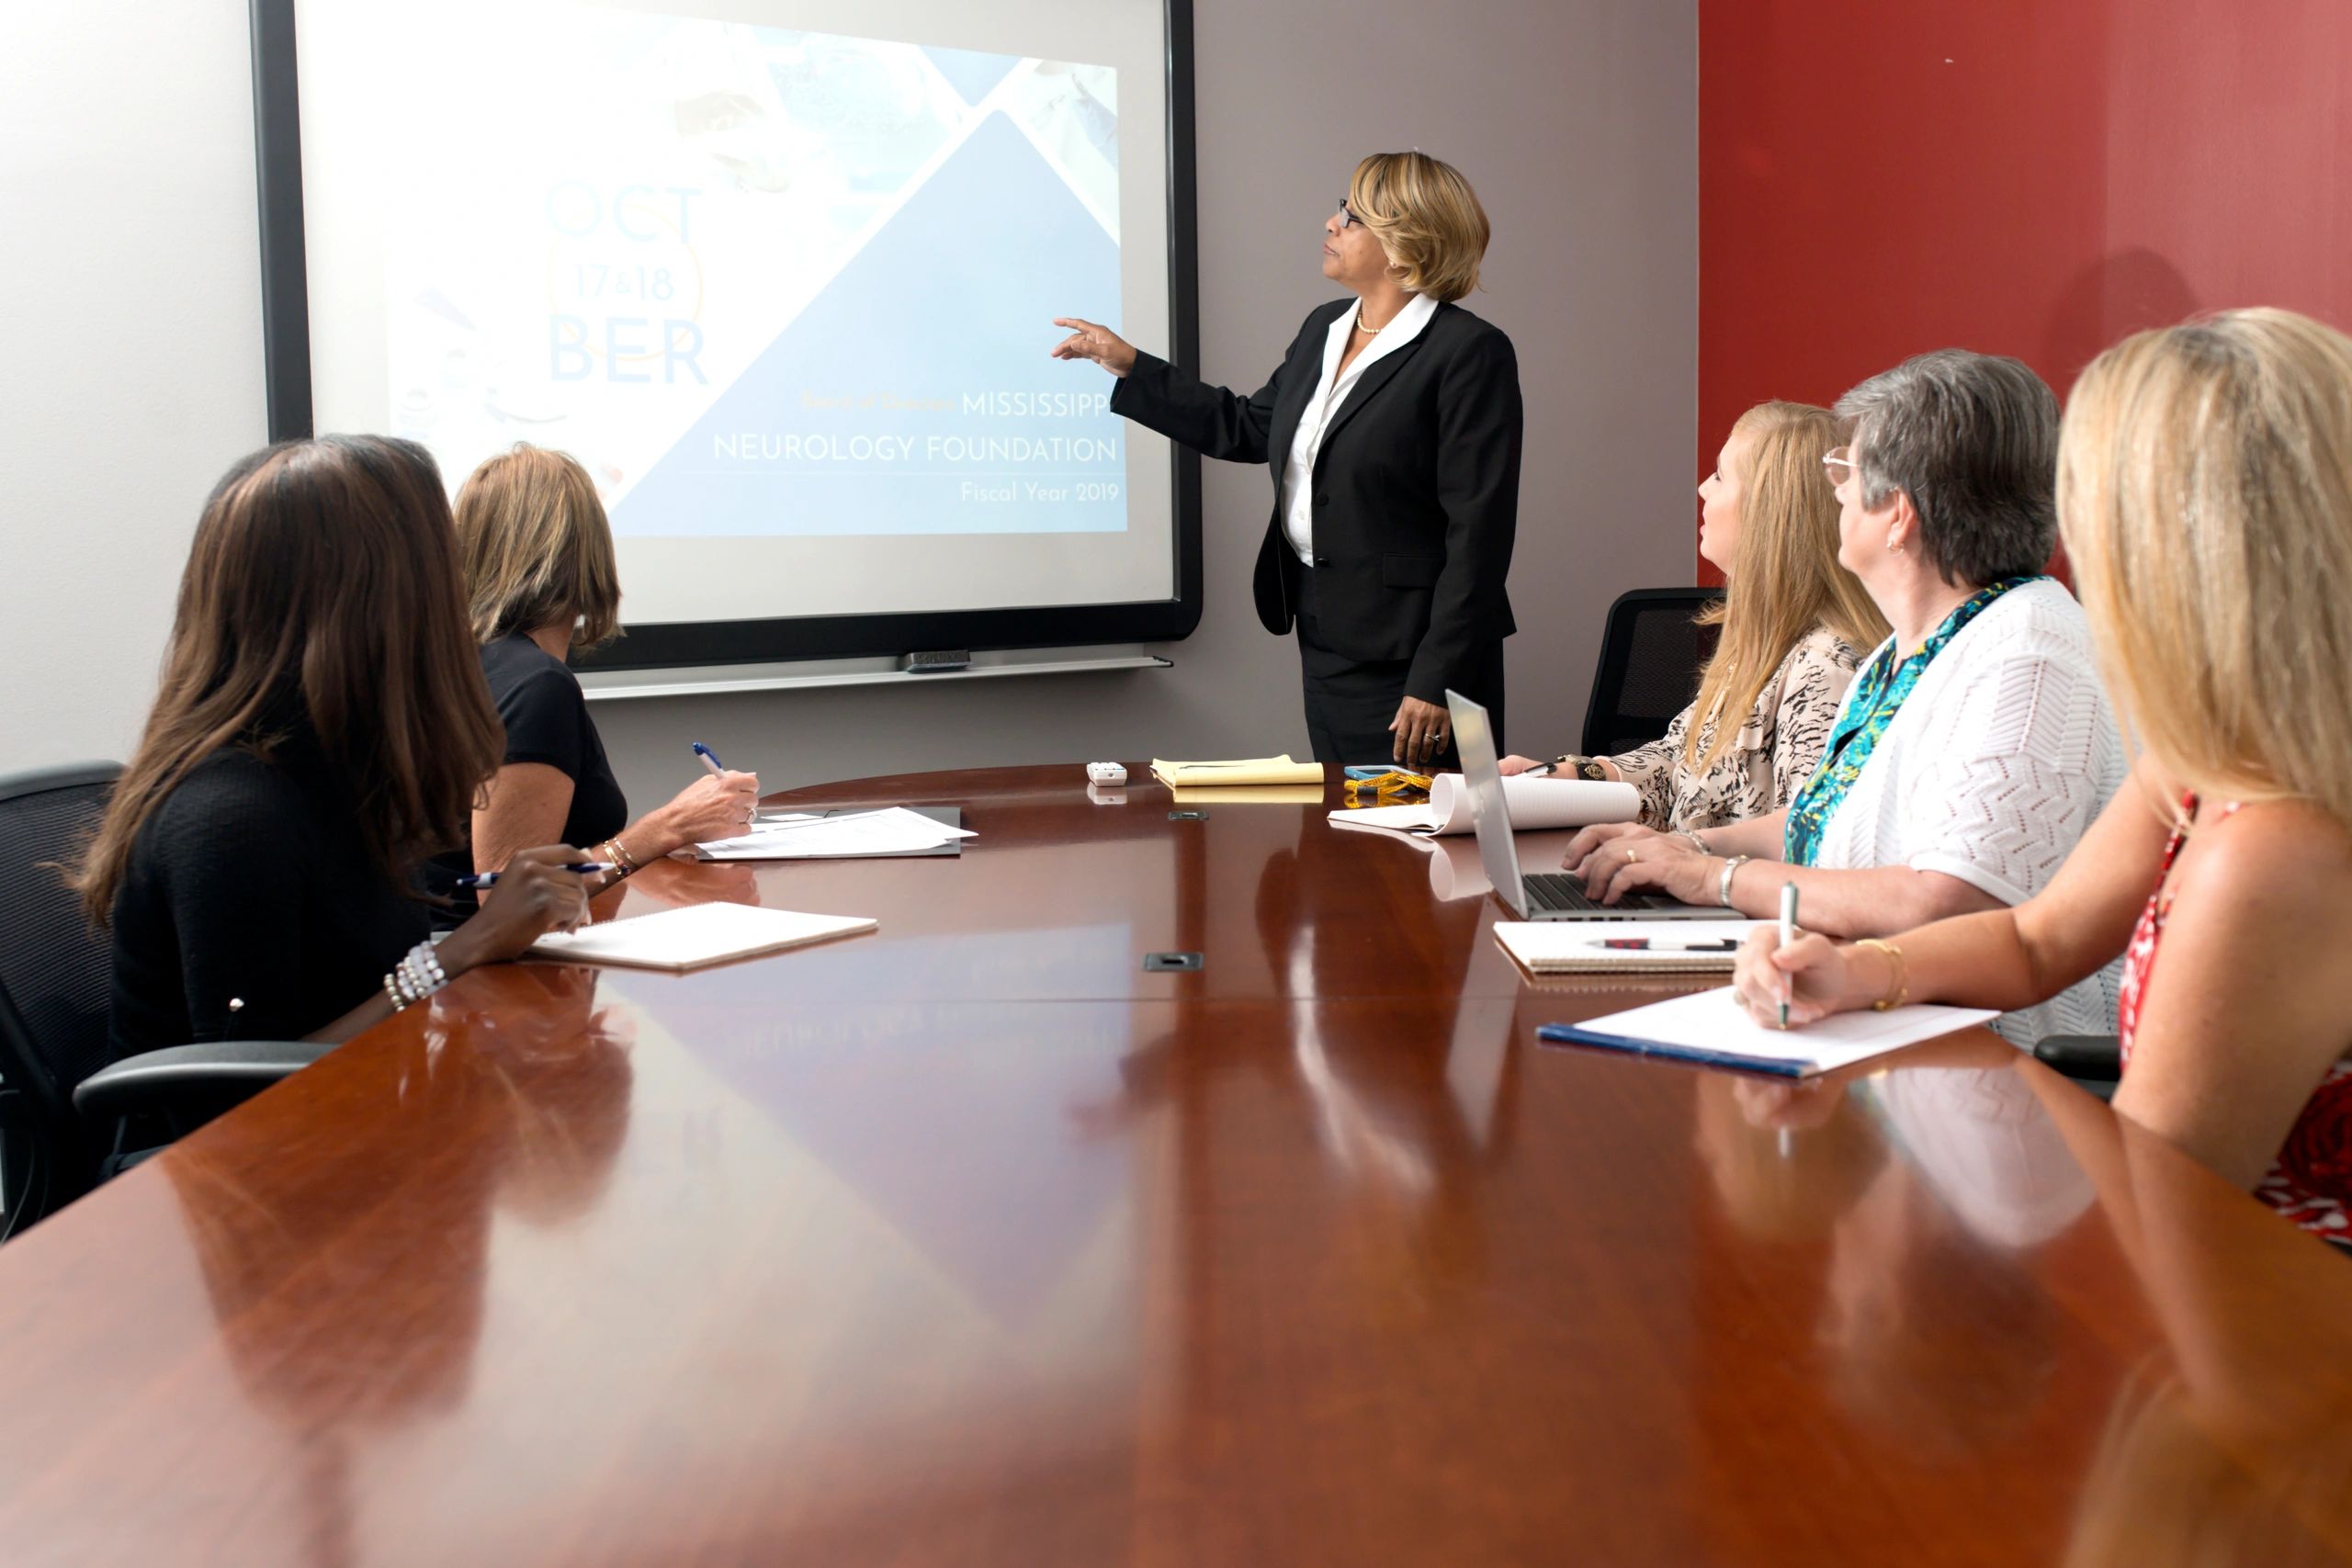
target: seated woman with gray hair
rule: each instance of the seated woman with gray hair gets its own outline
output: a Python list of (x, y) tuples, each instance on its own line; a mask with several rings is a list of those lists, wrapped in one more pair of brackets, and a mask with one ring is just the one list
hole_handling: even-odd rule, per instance
[[(1796, 885), (1804, 930), (1866, 942), (1939, 918), (2016, 906), (2044, 886), (2127, 773), (2126, 761), (2080, 605), (2043, 568), (2057, 540), (2053, 491), (2060, 410), (2049, 386), (2018, 360), (1949, 349), (1917, 356), (1852, 389), (1837, 407), (1854, 425), (1851, 443), (1823, 459), (1841, 506), (1839, 561), (1860, 579), (1894, 631), (1865, 661), (1834, 722), (1821, 765), (1783, 809), (1729, 826), (1670, 836), (1626, 824), (1587, 829), (1571, 842), (1565, 863), (1604, 902), (1644, 888), (1763, 919), (1776, 914), (1783, 884)], [(2112, 964), (2043, 1002), (2004, 1016), (1995, 1027), (2021, 1044), (2052, 1033), (2111, 1031), (2119, 975)]]

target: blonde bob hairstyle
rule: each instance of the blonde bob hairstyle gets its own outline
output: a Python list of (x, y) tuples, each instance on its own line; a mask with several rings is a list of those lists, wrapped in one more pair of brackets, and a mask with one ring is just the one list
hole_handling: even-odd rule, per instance
[(2235, 310), (2128, 338), (2094, 359), (2076, 384), (2062, 430), (2056, 492), (2062, 531), (2107, 682), (2132, 732), (2181, 787), (2228, 800), (2308, 800), (2352, 828), (2352, 339), (2311, 319), (2277, 309)]
[[(1739, 486), (1739, 533), (1723, 601), (1701, 615), (1701, 624), (1721, 624), (1721, 638), (1702, 675), (1693, 712), (1701, 721), (1688, 726), (1682, 760), (1695, 772), (1703, 772), (1735, 741), (1745, 716), (1791, 650), (1817, 627), (1825, 626), (1857, 652), (1867, 652), (1889, 635), (1888, 624), (1859, 580), (1838, 564), (1840, 507), (1821, 463), (1824, 457), (1846, 440), (1849, 427), (1827, 409), (1774, 400), (1750, 408), (1734, 423), (1733, 437), (1749, 437), (1732, 479)], [(1703, 753), (1700, 743), (1710, 715), (1717, 720)]]
[(1478, 287), (1480, 265), (1490, 240), (1490, 225), (1472, 186), (1454, 167), (1418, 152), (1373, 154), (1360, 162), (1350, 183), (1348, 208), (1378, 241), (1396, 275), (1397, 286), (1409, 293), (1426, 294), (1442, 302), (1458, 301)]
[(473, 636), (480, 644), (559, 624), (571, 626), (571, 647), (596, 647), (617, 637), (620, 592), (611, 530), (592, 479), (569, 455), (520, 444), (483, 462), (466, 480), (456, 499), (455, 518)]

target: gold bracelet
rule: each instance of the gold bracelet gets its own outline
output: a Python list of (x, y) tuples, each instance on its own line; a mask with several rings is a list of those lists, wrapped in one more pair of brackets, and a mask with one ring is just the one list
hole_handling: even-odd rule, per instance
[(618, 836), (606, 840), (602, 847), (606, 852), (605, 858), (616, 866), (622, 878), (633, 874), (639, 867), (621, 842)]
[(1905, 1003), (1908, 995), (1907, 963), (1900, 948), (1894, 943), (1877, 939), (1864, 939), (1854, 944), (1859, 948), (1872, 949), (1885, 955), (1894, 972), (1894, 982), (1889, 989), (1892, 995), (1884, 994), (1871, 1005), (1874, 1011), (1884, 1012)]

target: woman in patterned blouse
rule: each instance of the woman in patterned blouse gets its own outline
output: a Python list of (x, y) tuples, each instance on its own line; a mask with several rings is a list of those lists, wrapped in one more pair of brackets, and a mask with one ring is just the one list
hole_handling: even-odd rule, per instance
[(1793, 980), (1792, 1023), (1904, 998), (2016, 1009), (2122, 959), (2122, 1078), (2113, 1106), (2324, 1238), (2352, 1247), (2352, 338), (2280, 310), (2246, 310), (2130, 338), (2098, 357), (2077, 383), (2061, 450), (2058, 505), (2100, 659), (2143, 750), (2132, 775), (2045, 891), (2016, 908), (1938, 922), (1889, 942), (1842, 947), (1808, 934), (1781, 953), (1768, 932), (1741, 955), (1737, 983), (1750, 1008), (1776, 1010), (1783, 976)]
[[(1836, 415), (1812, 405), (1771, 400), (1740, 416), (1698, 492), (1703, 502), (1699, 553), (1726, 576), (1726, 598), (1701, 618), (1724, 627), (1693, 703), (1677, 716), (1663, 739), (1612, 758), (1559, 758), (1582, 766), (1586, 775), (1633, 783), (1642, 794), (1641, 821), (1655, 829), (1688, 831), (1758, 816), (1782, 807), (1814, 772), (1861, 652), (1885, 637), (1888, 626), (1857, 579), (1838, 565), (1838, 502), (1821, 479), (1823, 458), (1842, 438)], [(1501, 763), (1507, 775), (1536, 765), (1527, 757), (1510, 757)], [(1719, 722), (1726, 712), (1744, 716), (1736, 727)]]

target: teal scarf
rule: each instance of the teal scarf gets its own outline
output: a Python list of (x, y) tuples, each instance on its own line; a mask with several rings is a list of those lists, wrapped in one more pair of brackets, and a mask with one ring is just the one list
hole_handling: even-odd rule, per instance
[(1875, 750), (1876, 745), (1931, 661), (1980, 613), (2005, 593), (2042, 578), (2038, 574), (2003, 578), (1983, 588), (1953, 610), (1914, 653), (1896, 665), (1892, 646), (1883, 647), (1860, 674), (1831, 733), (1820, 766), (1790, 803), (1785, 826), (1785, 859), (1788, 864), (1813, 866), (1826, 828)]

